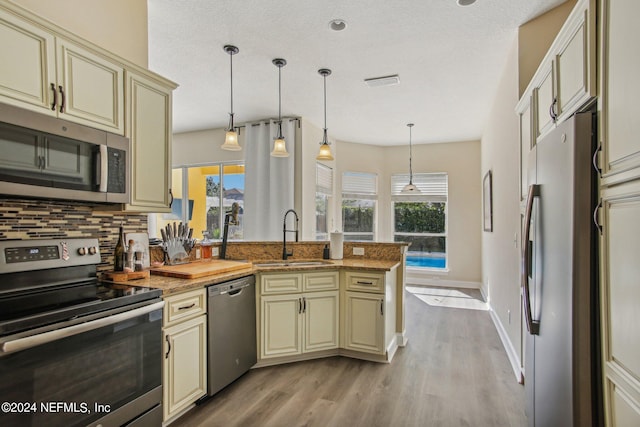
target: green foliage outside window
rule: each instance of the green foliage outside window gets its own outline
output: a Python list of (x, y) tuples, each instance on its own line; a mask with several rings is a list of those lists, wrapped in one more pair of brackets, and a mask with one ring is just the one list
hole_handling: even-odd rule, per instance
[(435, 202), (394, 202), (395, 230), (396, 233), (445, 233), (445, 203)]
[(374, 215), (375, 205), (373, 201), (351, 200), (343, 200), (342, 212), (343, 222), (343, 230), (346, 232), (373, 232), (374, 224)]

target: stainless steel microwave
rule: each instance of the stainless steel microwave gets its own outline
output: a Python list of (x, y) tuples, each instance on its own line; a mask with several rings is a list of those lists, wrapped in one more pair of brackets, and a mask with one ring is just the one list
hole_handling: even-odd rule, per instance
[(130, 140), (125, 137), (5, 104), (0, 104), (0, 194), (24, 197), (73, 200), (103, 203), (130, 203)]

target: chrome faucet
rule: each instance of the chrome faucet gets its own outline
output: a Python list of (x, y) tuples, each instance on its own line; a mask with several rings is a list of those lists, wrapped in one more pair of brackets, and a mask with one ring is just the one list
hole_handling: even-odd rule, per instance
[[(293, 256), (293, 249), (288, 253), (286, 246), (286, 238), (287, 232), (295, 232), (295, 242), (298, 242), (298, 225), (299, 219), (297, 214), (294, 209), (290, 209), (284, 214), (283, 227), (283, 252), (282, 259), (287, 260), (289, 256)], [(289, 213), (293, 213), (295, 217), (295, 230), (286, 230), (286, 220)]]

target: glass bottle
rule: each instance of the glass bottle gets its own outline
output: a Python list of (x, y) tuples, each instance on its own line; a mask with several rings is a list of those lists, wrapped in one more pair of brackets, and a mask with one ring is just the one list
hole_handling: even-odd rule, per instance
[(119, 231), (119, 238), (115, 247), (114, 252), (114, 271), (124, 271), (125, 258), (124, 235), (123, 226), (120, 226)]

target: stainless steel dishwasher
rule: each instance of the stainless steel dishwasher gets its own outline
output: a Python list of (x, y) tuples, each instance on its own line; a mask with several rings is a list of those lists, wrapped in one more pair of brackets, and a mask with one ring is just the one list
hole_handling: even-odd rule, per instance
[(212, 396), (249, 370), (257, 361), (255, 276), (249, 276), (238, 279), (208, 286), (208, 395)]

